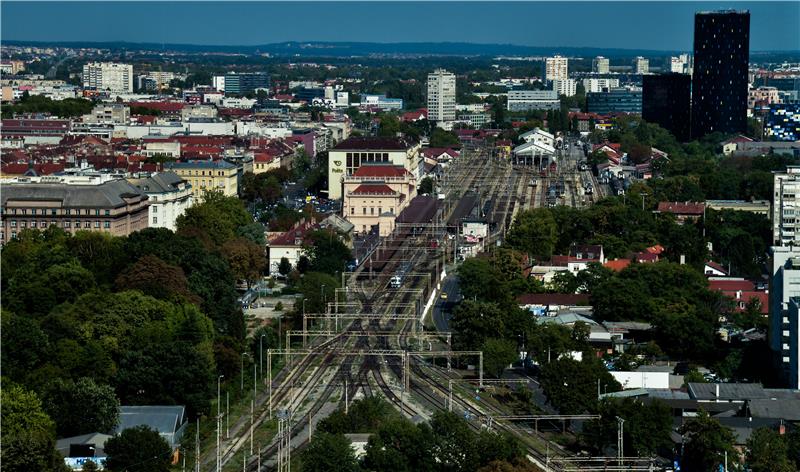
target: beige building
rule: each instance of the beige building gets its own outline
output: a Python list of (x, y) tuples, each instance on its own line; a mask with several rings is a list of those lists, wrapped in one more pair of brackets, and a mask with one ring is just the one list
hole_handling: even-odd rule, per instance
[(782, 102), (777, 87), (761, 86), (756, 88), (750, 88), (748, 92), (748, 108), (753, 109), (757, 103), (762, 102), (769, 104), (778, 104)]
[(396, 218), (401, 212), (417, 194), (416, 178), (407, 170), (401, 166), (372, 164), (360, 166), (352, 175), (346, 177), (344, 181), (343, 214), (345, 218), (353, 224), (355, 232), (369, 232), (373, 226), (378, 226), (380, 235), (385, 236), (391, 233), (394, 229)]
[(161, 172), (142, 179), (129, 179), (130, 183), (147, 195), (149, 199), (149, 227), (167, 228), (173, 231), (177, 230), (176, 221), (193, 203), (191, 186), (182, 178), (173, 172)]
[(24, 229), (44, 230), (50, 226), (57, 226), (67, 232), (88, 231), (104, 232), (116, 236), (123, 236), (148, 227), (148, 210), (149, 204), (147, 195), (125, 180), (106, 178), (84, 178), (72, 179), (68, 177), (49, 176), (45, 177), (25, 177), (4, 181), (2, 195), (2, 227), (0, 233), (0, 242), (4, 244), (17, 236)]
[(191, 185), (192, 191), (196, 201), (201, 198), (206, 191), (219, 191), (228, 196), (238, 196), (238, 171), (237, 166), (224, 160), (214, 161), (194, 161), (167, 163), (164, 168), (175, 173)]
[(129, 124), (130, 120), (130, 109), (127, 105), (115, 103), (104, 103), (95, 106), (90, 114), (84, 115), (82, 119), (84, 123), (101, 124)]
[(343, 141), (329, 151), (328, 190), (330, 199), (338, 199), (343, 197), (342, 187), (345, 178), (354, 174), (357, 169), (363, 165), (372, 164), (378, 164), (400, 166), (407, 170), (416, 180), (421, 176), (423, 161), (420, 156), (420, 143), (408, 138), (352, 137)]
[(545, 75), (544, 79), (547, 81), (568, 79), (568, 58), (557, 55), (553, 57), (549, 57), (545, 59)]
[(602, 56), (598, 56), (593, 59), (592, 70), (594, 73), (605, 74), (609, 73), (610, 67), (610, 63), (609, 59)]

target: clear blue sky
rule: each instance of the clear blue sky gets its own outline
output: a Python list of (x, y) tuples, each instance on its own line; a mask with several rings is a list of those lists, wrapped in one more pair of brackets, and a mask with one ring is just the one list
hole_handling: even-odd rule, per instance
[(289, 41), (438, 42), (498, 43), (548, 47), (587, 47), (674, 50), (690, 50), (692, 43), (694, 11), (730, 8), (751, 10), (751, 50), (800, 50), (800, 2), (508, 2), (500, 3), (478, 2), (221, 2), (20, 2), (3, 0), (2, 5), (2, 40), (156, 42), (210, 45), (253, 45)]

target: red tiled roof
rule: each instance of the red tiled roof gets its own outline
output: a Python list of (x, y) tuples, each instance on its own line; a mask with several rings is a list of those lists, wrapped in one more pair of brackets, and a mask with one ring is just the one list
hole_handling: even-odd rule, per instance
[(180, 102), (161, 101), (157, 102), (130, 102), (127, 104), (131, 107), (141, 107), (162, 112), (180, 112), (184, 107), (186, 103)]
[(707, 261), (706, 260), (705, 265), (710, 267), (727, 275), (728, 273), (727, 268), (726, 270), (723, 266), (716, 262), (712, 261)]
[(589, 305), (589, 294), (543, 293), (540, 294), (523, 294), (518, 296), (516, 300), (521, 305), (560, 305), (564, 306), (571, 305)]
[(659, 202), (658, 207), (658, 212), (666, 212), (681, 215), (692, 215), (699, 216), (704, 214), (705, 204), (701, 202)]
[(306, 222), (304, 223), (299, 223), (286, 232), (269, 241), (268, 246), (298, 246), (297, 241), (302, 245), (305, 243), (309, 233), (314, 230), (319, 228), (319, 224)]
[(613, 259), (608, 261), (602, 265), (607, 268), (617, 272), (621, 271), (626, 268), (631, 264), (631, 260), (627, 259)]
[(406, 169), (400, 166), (384, 165), (362, 165), (352, 174), (356, 177), (402, 177), (410, 174)]
[(273, 161), (277, 156), (274, 154), (267, 152), (257, 152), (255, 153), (254, 154), (254, 162), (263, 163), (269, 163)]
[(659, 261), (659, 255), (651, 253), (644, 251), (635, 254), (635, 258), (637, 262), (644, 263), (653, 263)]
[(424, 157), (435, 158), (440, 156), (445, 153), (451, 157), (456, 157), (460, 154), (457, 150), (450, 148), (424, 148), (421, 152)]
[(731, 279), (712, 279), (709, 280), (709, 289), (726, 292), (745, 291), (755, 291), (755, 284), (752, 282), (747, 280)]
[(383, 184), (360, 184), (352, 193), (356, 195), (394, 195), (397, 193), (387, 185)]
[(645, 251), (650, 252), (648, 253), (659, 255), (664, 252), (665, 248), (659, 244), (656, 244), (656, 245), (646, 248)]

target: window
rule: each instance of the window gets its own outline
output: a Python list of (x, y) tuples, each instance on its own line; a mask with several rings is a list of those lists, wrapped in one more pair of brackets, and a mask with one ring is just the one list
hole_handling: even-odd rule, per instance
[(100, 209), (96, 209), (95, 212), (95, 216), (100, 216)]
[(100, 227), (100, 221), (95, 221), (94, 224), (94, 228), (99, 229)]
[(74, 226), (76, 229), (80, 229), (81, 225), (81, 224), (80, 220), (76, 220), (74, 223)]
[(35, 209), (31, 209), (31, 213), (32, 215), (36, 215), (36, 209), (34, 208)]
[(22, 228), (26, 228), (27, 227), (27, 223), (26, 221), (22, 221), (21, 220), (20, 225)]
[(110, 210), (106, 209), (104, 214), (106, 215), (104, 216), (110, 216)]
[(106, 229), (110, 228), (110, 222), (106, 221), (105, 221), (103, 225)]
[(86, 208), (88, 209), (85, 209), (85, 215), (90, 215), (90, 209)]
[(27, 215), (27, 209), (22, 209), (22, 215)]
[(31, 226), (29, 227), (33, 228), (37, 228), (37, 222), (35, 221), (31, 221)]
[(367, 208), (365, 207), (363, 207), (363, 215), (366, 215), (367, 211)]
[(353, 207), (351, 207), (351, 215), (354, 215), (355, 213), (355, 208)]
[(374, 211), (375, 209), (374, 207), (370, 207), (370, 214), (373, 215), (374, 215)]
[(51, 215), (53, 216), (57, 215), (57, 209), (51, 209)]
[(57, 226), (57, 222), (53, 220), (51, 220), (50, 223), (51, 226)]
[(16, 228), (17, 226), (17, 222), (16, 220), (12, 220), (10, 225), (12, 228)]
[(153, 216), (153, 220), (152, 222), (153, 224), (157, 224), (158, 222), (158, 218), (155, 216)]
[(71, 211), (70, 209), (66, 209), (65, 211), (65, 215), (71, 215)]
[(63, 223), (63, 227), (66, 228), (70, 228), (71, 224), (71, 222), (69, 221), (64, 221)]
[(11, 234), (11, 238), (16, 240), (17, 234), (14, 230)]
[(378, 207), (378, 213), (379, 215), (383, 213), (382, 211), (382, 207)]

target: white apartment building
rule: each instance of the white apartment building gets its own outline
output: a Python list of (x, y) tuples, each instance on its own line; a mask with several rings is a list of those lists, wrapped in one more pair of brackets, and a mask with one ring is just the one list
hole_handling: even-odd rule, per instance
[(586, 93), (594, 93), (603, 92), (603, 89), (610, 89), (619, 87), (619, 79), (599, 78), (584, 78), (583, 81), (583, 86)]
[(552, 90), (556, 91), (559, 96), (564, 95), (570, 97), (576, 95), (577, 91), (577, 81), (574, 79), (554, 79), (552, 82)]
[(602, 56), (598, 56), (593, 59), (592, 66), (592, 70), (594, 73), (605, 74), (609, 73), (610, 67), (610, 63), (609, 59)]
[(800, 231), (797, 231), (798, 217), (800, 213), (800, 166), (788, 166), (786, 172), (775, 172), (774, 177), (774, 185), (772, 217), (773, 237), (773, 244), (777, 246), (786, 246), (793, 245), (800, 246)]
[(225, 77), (226, 76), (223, 75), (219, 76), (213, 76), (212, 79), (212, 87), (216, 90), (222, 92), (224, 92), (225, 88)]
[(633, 68), (635, 74), (649, 74), (649, 59), (645, 58), (641, 56), (637, 56), (633, 62)]
[(512, 111), (545, 110), (555, 110), (560, 108), (560, 103), (558, 95), (554, 90), (513, 90), (508, 92), (507, 97), (507, 110)]
[(687, 74), (691, 75), (692, 71), (692, 56), (688, 54), (682, 54), (678, 56), (672, 56), (670, 59), (670, 71), (674, 73), (680, 73)]
[(435, 122), (452, 121), (456, 120), (455, 104), (456, 106), (456, 75), (443, 69), (438, 69), (428, 75), (428, 96), (427, 100), (428, 108), (428, 119)]
[(128, 124), (130, 121), (130, 108), (126, 105), (114, 103), (104, 103), (95, 106), (90, 114), (84, 115), (82, 119), (84, 123), (101, 124)]
[(83, 66), (83, 87), (86, 88), (100, 90), (106, 90), (116, 93), (133, 93), (133, 68), (131, 64), (113, 63), (88, 63)]
[(176, 231), (176, 219), (186, 211), (193, 203), (192, 187), (189, 183), (173, 172), (161, 172), (142, 179), (129, 179), (130, 183), (148, 196), (149, 206), (148, 222), (150, 227), (165, 228)]
[(544, 79), (548, 81), (564, 79), (568, 79), (568, 58), (557, 55), (553, 57), (549, 57), (545, 59), (545, 75)]

